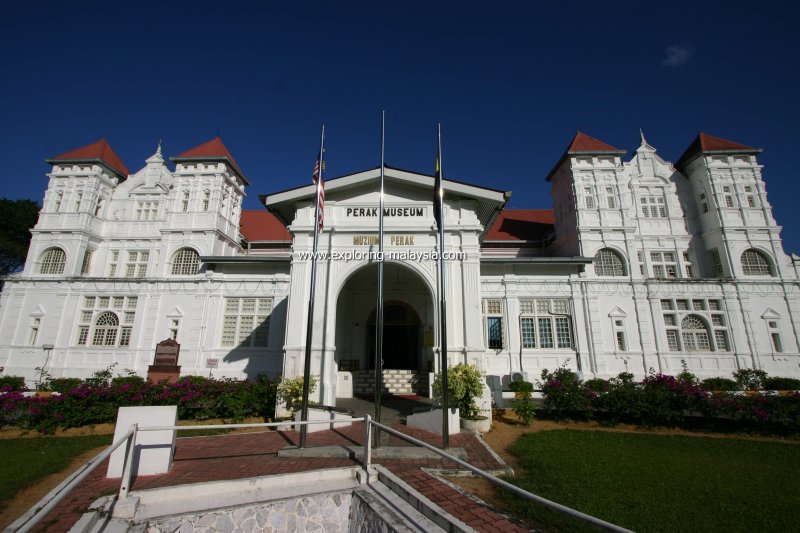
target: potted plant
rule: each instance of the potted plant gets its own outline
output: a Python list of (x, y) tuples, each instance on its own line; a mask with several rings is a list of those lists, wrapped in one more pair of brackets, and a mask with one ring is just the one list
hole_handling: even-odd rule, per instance
[[(280, 401), (283, 402), (290, 414), (290, 418), (294, 418), (295, 412), (301, 405), (302, 401), (304, 376), (301, 375), (291, 379), (285, 377), (277, 387), (277, 396)], [(309, 377), (309, 397), (315, 392), (317, 384), (317, 379), (314, 374)], [(308, 405), (316, 405), (316, 403), (310, 401)]]
[[(475, 400), (482, 397), (485, 385), (483, 373), (475, 366), (461, 363), (448, 369), (448, 402), (450, 406), (457, 406), (460, 412), (461, 428), (470, 429), (482, 432), (488, 431), (491, 426), (491, 418), (480, 415), (480, 408)], [(441, 375), (438, 375), (433, 384), (434, 398), (441, 404), (442, 394)]]

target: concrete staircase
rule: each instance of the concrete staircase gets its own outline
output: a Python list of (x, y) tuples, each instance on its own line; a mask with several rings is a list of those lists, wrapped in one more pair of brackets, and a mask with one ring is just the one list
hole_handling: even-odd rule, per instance
[[(429, 385), (428, 372), (411, 370), (389, 369), (383, 369), (383, 393), (397, 395), (414, 395), (427, 396)], [(374, 370), (353, 371), (354, 391), (354, 395), (374, 394)]]

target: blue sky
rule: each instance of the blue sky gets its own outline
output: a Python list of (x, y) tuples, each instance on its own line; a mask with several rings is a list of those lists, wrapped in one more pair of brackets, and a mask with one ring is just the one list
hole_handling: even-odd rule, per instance
[(543, 180), (577, 129), (622, 149), (636, 149), (640, 127), (664, 159), (675, 161), (700, 130), (765, 150), (759, 159), (787, 252), (800, 252), (800, 210), (796, 209), (794, 154), (800, 145), (798, 96), (799, 7), (788, 2), (663, 3), (461, 2), (159, 2), (29, 2), (4, 2), (0, 30), (0, 65), (2, 197), (41, 199), (47, 182), (46, 158), (106, 137), (132, 172), (140, 169), (161, 138), (165, 153), (171, 156), (220, 134), (252, 183), (244, 207), (259, 209), (258, 195), (309, 182), (321, 123), (326, 123), (329, 178), (378, 165), (380, 110), (387, 110), (387, 164), (423, 172), (432, 172), (436, 124), (442, 122), (445, 176), (514, 192), (510, 207), (551, 207), (548, 184)]

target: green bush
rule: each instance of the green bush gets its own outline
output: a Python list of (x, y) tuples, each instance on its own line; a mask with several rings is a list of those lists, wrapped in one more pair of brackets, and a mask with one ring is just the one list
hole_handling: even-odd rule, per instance
[(608, 380), (597, 378), (591, 379), (584, 382), (584, 387), (592, 391), (597, 392), (606, 392), (611, 389), (611, 385)]
[(765, 390), (792, 391), (800, 390), (800, 379), (781, 377), (766, 377), (763, 382), (763, 387)]
[(532, 383), (524, 381), (513, 381), (509, 383), (509, 390), (516, 393), (532, 393), (534, 389), (534, 385)]
[(141, 386), (145, 385), (146, 381), (143, 377), (136, 375), (130, 375), (124, 376), (118, 375), (111, 380), (111, 386), (120, 386), (124, 384), (128, 384), (134, 386)]
[(50, 380), (49, 385), (50, 390), (57, 392), (62, 394), (70, 391), (81, 385), (83, 381), (79, 378), (54, 378)]
[(632, 374), (624, 372), (608, 381), (608, 389), (603, 395), (596, 395), (593, 399), (594, 414), (600, 418), (602, 422), (612, 424), (624, 421), (636, 423), (640, 419), (644, 408), (644, 397), (641, 391), (641, 385), (634, 382)]
[[(484, 376), (476, 366), (460, 363), (449, 368), (447, 373), (448, 381), (448, 403), (451, 407), (458, 406), (461, 418), (474, 419), (480, 415), (479, 407), (475, 400), (482, 396), (484, 388)], [(441, 403), (442, 393), (441, 375), (437, 375), (433, 385), (434, 398)]]
[(739, 384), (735, 381), (731, 379), (718, 377), (704, 379), (702, 382), (702, 386), (709, 391), (733, 391), (740, 390)]
[(25, 380), (22, 376), (16, 376), (9, 375), (5, 376), (0, 376), (0, 391), (5, 390), (11, 391), (24, 390), (26, 389)]
[(176, 381), (179, 383), (188, 383), (194, 385), (205, 385), (214, 380), (213, 378), (197, 375), (187, 375), (181, 377)]
[(744, 369), (740, 369), (733, 373), (734, 378), (742, 390), (759, 390), (763, 388), (763, 381), (767, 378), (767, 374), (764, 370)]
[(514, 381), (509, 384), (509, 388), (516, 394), (511, 404), (512, 410), (525, 425), (529, 425), (535, 417), (535, 411), (533, 403), (532, 394), (534, 388), (532, 383), (521, 381)]

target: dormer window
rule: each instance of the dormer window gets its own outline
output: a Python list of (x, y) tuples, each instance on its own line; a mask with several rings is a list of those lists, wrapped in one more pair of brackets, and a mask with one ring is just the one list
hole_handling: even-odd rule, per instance
[(156, 201), (138, 201), (135, 213), (135, 219), (139, 221), (151, 221), (156, 220), (160, 203)]
[(649, 195), (640, 197), (640, 201), (642, 214), (645, 218), (666, 218), (666, 213), (665, 204), (663, 196)]

